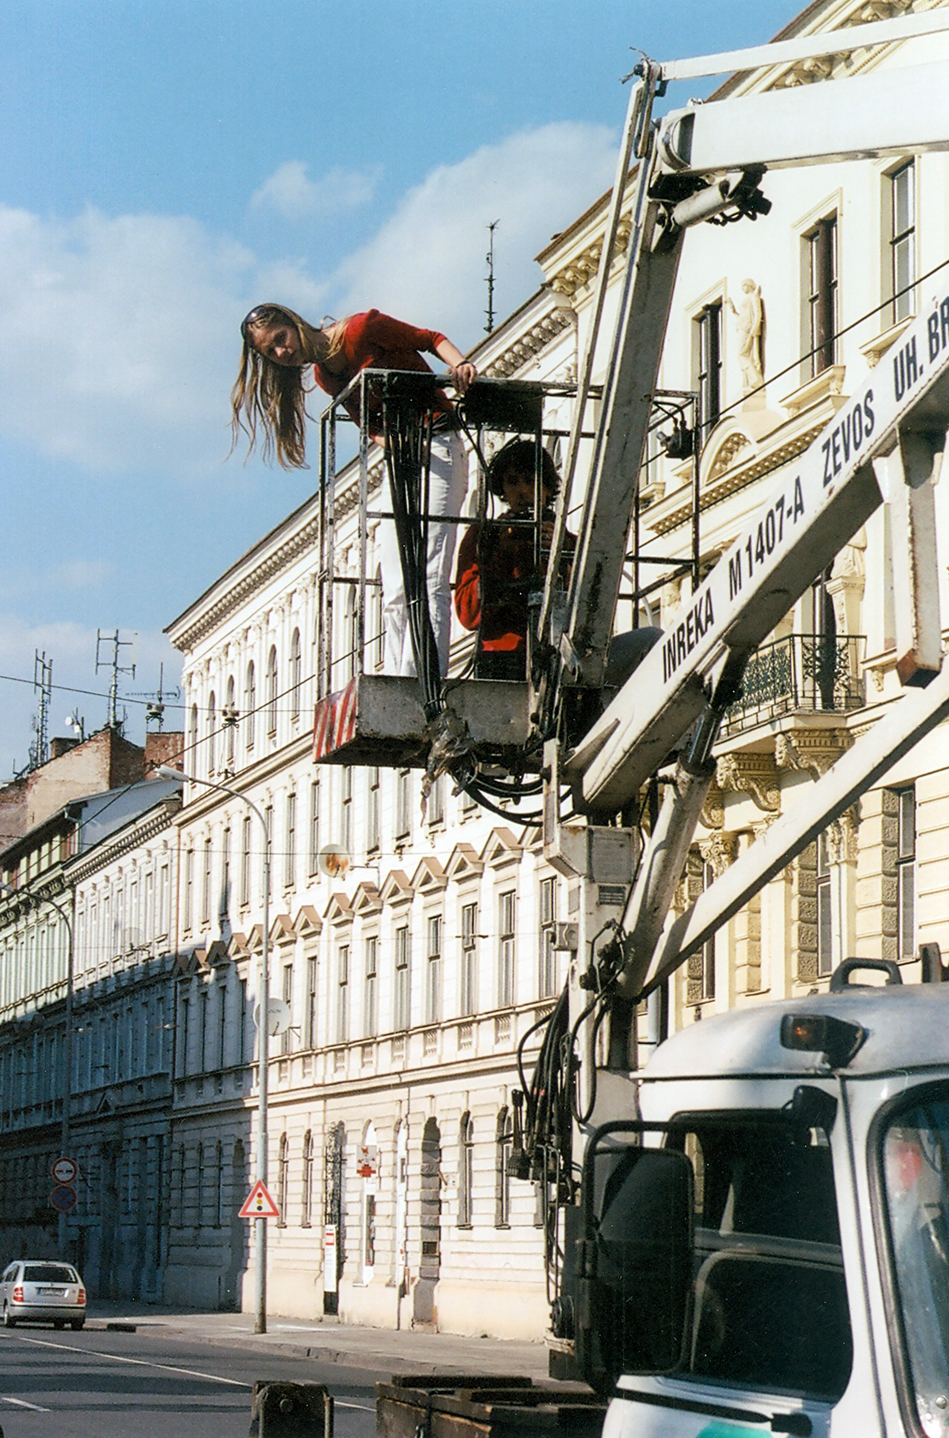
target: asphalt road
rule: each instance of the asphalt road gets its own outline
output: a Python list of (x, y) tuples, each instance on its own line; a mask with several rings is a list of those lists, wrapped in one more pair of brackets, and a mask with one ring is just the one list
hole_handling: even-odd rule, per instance
[(255, 1380), (279, 1379), (327, 1384), (335, 1399), (336, 1438), (371, 1438), (375, 1432), (374, 1383), (389, 1376), (383, 1369), (342, 1365), (282, 1352), (259, 1355), (226, 1341), (191, 1343), (186, 1335), (151, 1332), (146, 1325), (133, 1334), (91, 1329), (78, 1333), (60, 1333), (47, 1328), (19, 1326), (13, 1331), (0, 1329), (0, 1417), (4, 1438), (166, 1438), (246, 1438), (250, 1419), (250, 1393)]

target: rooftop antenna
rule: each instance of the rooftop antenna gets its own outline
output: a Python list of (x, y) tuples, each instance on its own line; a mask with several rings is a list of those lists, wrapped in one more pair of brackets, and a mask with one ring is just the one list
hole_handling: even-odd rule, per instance
[(48, 728), (49, 720), (49, 711), (52, 700), (52, 660), (47, 661), (45, 652), (34, 651), (34, 672), (33, 689), (39, 695), (37, 715), (32, 719), (35, 737), (30, 746), (29, 753), (29, 770), (37, 769), (49, 760)]
[(494, 233), (500, 221), (496, 220), (487, 226), (489, 233), (489, 246), (486, 258), (488, 269), (486, 278), (488, 295), (488, 304), (486, 312), (487, 320), (485, 333), (492, 334), (494, 326), (494, 293), (495, 283), (494, 260)]
[[(134, 679), (136, 668), (134, 662), (126, 667), (119, 664), (120, 648), (126, 647), (134, 648), (135, 638), (123, 642), (120, 638), (120, 632), (117, 628), (112, 635), (97, 629), (96, 661), (95, 670), (97, 674), (101, 668), (111, 669), (112, 674), (109, 690), (109, 703), (108, 726), (114, 730), (120, 727), (117, 712), (118, 688), (118, 677), (120, 673), (128, 674)], [(99, 659), (103, 646), (112, 645), (112, 658)]]
[(163, 661), (160, 666), (158, 691), (149, 691), (135, 692), (134, 697), (141, 697), (150, 701), (146, 707), (146, 724), (155, 723), (157, 727), (157, 732), (161, 732), (163, 727), (163, 718), (166, 699), (177, 700), (180, 696), (180, 689), (176, 687), (169, 691), (164, 691), (163, 682)]

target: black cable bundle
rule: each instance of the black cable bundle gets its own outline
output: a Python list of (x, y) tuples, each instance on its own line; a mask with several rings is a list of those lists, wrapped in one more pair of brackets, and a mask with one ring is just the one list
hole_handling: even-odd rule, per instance
[(442, 709), (440, 665), (430, 614), (427, 577), (429, 516), (429, 472), (432, 420), (430, 411), (420, 414), (416, 404), (390, 394), (386, 385), (382, 404), (385, 450), (395, 527), (398, 540), (410, 638), (427, 720), (433, 719)]

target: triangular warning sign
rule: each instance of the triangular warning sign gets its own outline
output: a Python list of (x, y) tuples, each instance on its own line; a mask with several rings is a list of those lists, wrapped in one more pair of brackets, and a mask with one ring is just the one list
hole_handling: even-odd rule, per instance
[(239, 1216), (243, 1218), (279, 1218), (279, 1211), (264, 1183), (258, 1179), (239, 1212)]

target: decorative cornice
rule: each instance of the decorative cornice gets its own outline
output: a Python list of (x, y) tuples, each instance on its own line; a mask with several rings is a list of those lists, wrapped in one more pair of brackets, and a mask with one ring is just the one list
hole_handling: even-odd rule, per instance
[(177, 809), (170, 811), (164, 799), (155, 806), (156, 810), (147, 821), (114, 837), (100, 841), (90, 853), (80, 855), (66, 861), (64, 868), (64, 886), (73, 889), (80, 883), (105, 867), (111, 862), (147, 842), (165, 829), (170, 828), (178, 813)]
[[(514, 340), (512, 344), (486, 366), (484, 373), (488, 378), (504, 378), (512, 375), (543, 351), (562, 332), (576, 323), (576, 313), (567, 306), (557, 305), (532, 326)], [(557, 284), (550, 286), (557, 291)]]
[[(550, 276), (549, 285), (555, 292), (571, 297), (588, 286), (597, 274), (602, 248), (602, 232), (586, 248)], [(631, 230), (631, 210), (626, 210), (619, 219), (613, 255), (613, 266), (625, 252), (628, 247)], [(603, 222), (605, 226), (606, 213), (604, 209)]]
[(748, 793), (761, 812), (776, 813), (780, 806), (780, 795), (774, 758), (769, 753), (747, 752), (735, 752), (718, 757), (716, 764), (716, 782), (722, 791)]
[(821, 778), (841, 754), (851, 747), (853, 740), (847, 730), (839, 728), (822, 729), (798, 729), (778, 734), (775, 741), (775, 762), (778, 767), (810, 773), (814, 778)]

